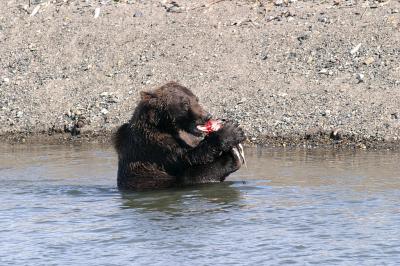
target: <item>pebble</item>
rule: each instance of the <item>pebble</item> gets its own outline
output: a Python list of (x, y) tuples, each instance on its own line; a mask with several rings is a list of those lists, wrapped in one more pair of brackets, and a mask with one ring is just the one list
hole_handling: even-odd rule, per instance
[(356, 76), (357, 81), (358, 79), (358, 83), (360, 83), (364, 81), (364, 74), (360, 73), (357, 73)]
[(355, 55), (359, 50), (362, 44), (360, 43), (354, 47), (350, 52), (351, 55)]
[(324, 116), (330, 116), (331, 112), (331, 111), (327, 109), (327, 110), (321, 112), (321, 115)]
[(318, 18), (318, 21), (323, 23), (327, 23), (328, 22), (328, 18), (326, 17), (322, 17)]
[(99, 8), (101, 7), (97, 7), (95, 10), (94, 14), (94, 18), (97, 19), (99, 17), (101, 9)]
[(283, 0), (275, 0), (274, 3), (276, 6), (282, 6), (284, 2)]
[(328, 74), (328, 70), (324, 68), (320, 70), (319, 73), (322, 74)]
[(364, 64), (366, 65), (370, 65), (370, 64), (374, 63), (375, 59), (372, 57), (368, 57), (368, 58), (364, 60)]
[(184, 8), (182, 7), (177, 3), (174, 1), (165, 0), (161, 1), (162, 6), (166, 9), (166, 12), (177, 13), (183, 12), (184, 10)]
[(106, 109), (105, 108), (101, 109), (100, 113), (101, 111), (101, 114), (105, 115), (109, 113), (110, 112)]
[(268, 58), (268, 54), (267, 53), (263, 53), (261, 56), (261, 60), (267, 60)]
[(330, 138), (334, 140), (340, 140), (341, 138), (341, 129), (337, 128), (336, 128), (332, 129), (332, 130), (330, 134)]
[(301, 44), (302, 42), (310, 38), (310, 34), (308, 33), (304, 33), (297, 38), (299, 42), (300, 40)]
[(3, 81), (6, 83), (9, 83), (10, 81), (10, 79), (6, 77), (4, 79), (3, 77)]
[(32, 17), (36, 15), (38, 12), (41, 6), (39, 5), (37, 5), (33, 10), (30, 16)]
[(135, 11), (133, 15), (133, 17), (142, 17), (143, 15), (144, 14), (140, 11)]
[(23, 112), (22, 111), (18, 111), (16, 114), (16, 118), (21, 118), (23, 116)]

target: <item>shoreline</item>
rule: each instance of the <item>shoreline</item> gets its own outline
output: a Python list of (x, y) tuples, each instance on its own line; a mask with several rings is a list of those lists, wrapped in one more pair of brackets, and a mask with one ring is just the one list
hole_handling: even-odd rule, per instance
[[(295, 136), (290, 137), (276, 136), (263, 136), (256, 140), (251, 141), (248, 138), (244, 144), (244, 147), (249, 148), (259, 147), (264, 148), (313, 149), (356, 150), (387, 150), (400, 151), (400, 142), (396, 141), (372, 140), (341, 137), (340, 139), (333, 139), (331, 134), (321, 132), (317, 135), (311, 136), (306, 133), (303, 137)], [(69, 133), (39, 133), (35, 134), (22, 132), (0, 135), (0, 143), (14, 145), (18, 144), (25, 145), (53, 144), (62, 145), (75, 145), (96, 144), (112, 146), (112, 135), (114, 131), (99, 131), (95, 132), (83, 132), (77, 136), (73, 136)]]

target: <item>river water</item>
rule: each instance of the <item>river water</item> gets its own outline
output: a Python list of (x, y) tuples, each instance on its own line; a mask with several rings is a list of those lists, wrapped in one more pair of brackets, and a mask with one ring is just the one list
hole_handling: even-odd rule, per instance
[(400, 153), (385, 151), (361, 151), (246, 149), (248, 168), (244, 168), (229, 177), (229, 182), (162, 191), (122, 193), (116, 189), (116, 157), (111, 148), (99, 146), (1, 145), (0, 153), (0, 265), (290, 265), (400, 265)]

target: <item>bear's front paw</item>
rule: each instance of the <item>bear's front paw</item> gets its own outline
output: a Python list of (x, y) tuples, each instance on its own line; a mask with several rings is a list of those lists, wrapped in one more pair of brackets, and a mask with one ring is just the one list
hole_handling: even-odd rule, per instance
[(236, 123), (229, 122), (225, 123), (222, 129), (216, 132), (219, 142), (222, 151), (228, 151), (235, 147), (246, 139), (243, 129), (239, 127), (237, 123)]

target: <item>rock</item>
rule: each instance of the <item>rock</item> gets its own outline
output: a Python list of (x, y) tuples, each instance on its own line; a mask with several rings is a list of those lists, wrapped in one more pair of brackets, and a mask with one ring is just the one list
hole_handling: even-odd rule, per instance
[(331, 111), (327, 109), (327, 110), (321, 112), (321, 115), (324, 116), (330, 116), (331, 112)]
[(399, 115), (396, 111), (395, 113), (392, 113), (391, 116), (392, 119), (399, 119)]
[(237, 102), (237, 104), (242, 104), (247, 101), (247, 99), (243, 97), (242, 99)]
[(318, 72), (321, 74), (323, 74), (328, 75), (329, 73), (327, 69), (325, 68), (322, 69)]
[(143, 13), (140, 11), (135, 11), (133, 15), (133, 17), (143, 17)]
[(360, 43), (354, 47), (355, 48), (351, 49), (350, 53), (351, 55), (355, 55), (359, 50), (362, 44)]
[(261, 59), (261, 60), (265, 60), (268, 59), (268, 55), (269, 54), (266, 53), (262, 54)]
[(274, 5), (278, 6), (282, 6), (284, 3), (284, 1), (282, 0), (275, 0), (274, 3)]
[(114, 103), (118, 103), (119, 101), (118, 97), (116, 96), (111, 96), (107, 98), (107, 103), (112, 103), (110, 104)]
[(97, 7), (95, 10), (94, 14), (94, 18), (97, 19), (99, 17), (101, 9), (99, 8), (101, 7)]
[(392, 9), (391, 12), (392, 14), (399, 13), (399, 9)]
[(38, 12), (41, 6), (39, 5), (37, 5), (33, 10), (30, 16), (32, 17), (36, 15)]
[(310, 35), (309, 33), (305, 33), (301, 35), (297, 38), (298, 40), (298, 42), (299, 40), (301, 44), (302, 43), (306, 40), (309, 39)]
[(364, 64), (366, 65), (370, 65), (370, 64), (374, 63), (375, 59), (372, 57), (368, 57), (368, 58), (364, 60)]
[(320, 17), (319, 19), (318, 17), (318, 22), (327, 23), (329, 22), (329, 19), (326, 17)]
[(324, 135), (324, 130), (322, 128), (318, 127), (314, 127), (312, 128), (308, 128), (310, 129), (306, 130), (304, 137), (307, 140), (316, 140)]
[(10, 79), (6, 77), (4, 77), (3, 80), (5, 83), (9, 83), (10, 81)]
[(77, 124), (76, 122), (76, 127), (79, 128), (83, 128), (85, 124), (83, 120), (78, 120)]
[(102, 108), (100, 112), (102, 113), (100, 114), (106, 115), (110, 112), (106, 109), (104, 108), (103, 109)]
[(334, 140), (340, 140), (342, 138), (341, 133), (341, 129), (337, 128), (336, 128), (332, 129), (332, 130), (330, 134), (330, 138)]
[(21, 118), (23, 116), (23, 112), (21, 111), (19, 111), (17, 112), (15, 117), (17, 118)]
[(177, 2), (173, 1), (168, 1), (163, 0), (165, 1), (161, 1), (162, 6), (166, 9), (166, 12), (175, 13), (180, 13), (184, 11), (184, 8), (180, 6)]
[(356, 76), (357, 81), (358, 79), (358, 83), (364, 82), (364, 74), (360, 73), (357, 73)]
[(71, 117), (72, 115), (72, 114), (71, 110), (69, 110), (64, 114), (68, 117)]

